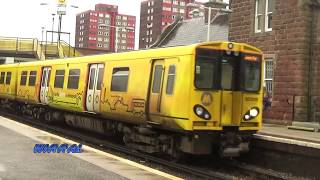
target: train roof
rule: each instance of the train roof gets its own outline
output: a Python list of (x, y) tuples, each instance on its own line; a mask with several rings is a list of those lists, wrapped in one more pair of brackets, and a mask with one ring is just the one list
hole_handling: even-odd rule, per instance
[[(106, 58), (111, 61), (116, 60), (128, 60), (133, 58), (131, 57), (135, 57), (135, 59), (150, 58), (154, 58), (155, 56), (160, 57), (170, 57), (180, 55), (190, 55), (195, 53), (195, 49), (199, 47), (221, 47), (221, 45), (226, 45), (231, 42), (217, 41), (219, 42), (208, 42), (195, 44), (184, 46), (169, 47), (163, 48), (149, 49), (133, 51), (128, 52), (116, 53), (97, 55), (86, 56), (70, 58), (62, 59), (56, 59), (41, 61), (37, 61), (18, 63), (22, 66), (30, 66), (45, 65), (49, 65), (65, 63), (80, 63), (90, 61), (97, 61), (97, 59), (102, 59)], [(249, 49), (249, 51), (255, 52), (261, 54), (259, 53), (263, 53), (258, 49), (252, 46), (246, 44), (240, 43), (233, 43), (239, 45), (243, 45), (243, 49), (240, 50)], [(2, 68), (10, 67), (14, 67), (18, 64), (11, 64), (1, 65)]]

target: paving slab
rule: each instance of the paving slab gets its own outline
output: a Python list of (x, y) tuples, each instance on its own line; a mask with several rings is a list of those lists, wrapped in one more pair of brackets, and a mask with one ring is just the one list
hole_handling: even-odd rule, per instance
[(28, 180), (41, 179), (77, 180), (82, 179), (98, 180), (107, 179), (113, 180), (138, 179), (144, 180), (181, 179), (172, 175), (162, 172), (114, 155), (83, 145), (83, 153), (67, 153), (63, 154), (51, 153), (35, 153), (33, 152), (35, 144), (43, 143), (48, 144), (58, 143), (59, 144), (78, 144), (78, 143), (34, 128), (11, 120), (0, 116), (0, 180), (15, 179), (19, 180), (20, 179)]

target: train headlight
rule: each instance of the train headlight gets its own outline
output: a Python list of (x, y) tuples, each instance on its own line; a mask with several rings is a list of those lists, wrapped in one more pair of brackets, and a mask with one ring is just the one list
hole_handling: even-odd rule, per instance
[(251, 120), (252, 119), (258, 116), (259, 112), (259, 109), (256, 107), (251, 108), (248, 112), (247, 110), (247, 113), (243, 116), (245, 117), (243, 117), (245, 121)]
[(233, 43), (229, 43), (228, 46), (229, 49), (233, 49), (234, 48), (234, 44)]
[(259, 112), (258, 111), (256, 108), (254, 108), (249, 111), (250, 116), (255, 117), (257, 116)]
[(199, 105), (195, 105), (193, 109), (194, 109), (194, 113), (199, 117), (206, 120), (210, 120), (211, 118), (211, 116), (209, 112), (202, 106), (198, 104)]
[(200, 106), (196, 107), (196, 113), (198, 116), (202, 116), (204, 111), (205, 110), (201, 107)]

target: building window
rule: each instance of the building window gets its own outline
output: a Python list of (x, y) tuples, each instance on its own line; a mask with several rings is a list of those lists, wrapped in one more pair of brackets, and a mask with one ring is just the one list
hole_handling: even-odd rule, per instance
[(263, 0), (256, 0), (255, 15), (255, 32), (257, 33), (261, 32), (262, 28), (263, 8)]
[(67, 88), (70, 89), (78, 89), (79, 81), (80, 73), (80, 69), (71, 69), (69, 70), (68, 83)]
[(153, 23), (147, 23), (147, 28), (152, 28), (153, 27)]
[(273, 85), (272, 87), (273, 80), (274, 64), (274, 62), (272, 58), (267, 58), (265, 61), (264, 78), (265, 76), (264, 80), (266, 91), (269, 95), (272, 95)]
[(97, 44), (97, 47), (102, 47), (102, 44)]
[(100, 30), (98, 33), (98, 35), (102, 35), (103, 34)]
[(168, 76), (167, 79), (167, 83), (166, 94), (171, 94), (169, 95), (173, 94), (174, 83), (175, 79), (175, 67), (174, 65), (170, 65), (169, 68)]
[(64, 80), (65, 70), (56, 70), (54, 85), (54, 88), (63, 88)]
[(171, 11), (171, 8), (169, 7), (163, 7), (163, 10), (166, 11)]
[(11, 72), (7, 72), (6, 79), (6, 84), (9, 85), (10, 85), (11, 81), (11, 77), (12, 73)]
[(266, 9), (265, 24), (265, 31), (272, 31), (272, 17), (273, 13), (274, 1), (272, 0), (266, 0)]
[(272, 31), (272, 21), (274, 6), (274, 0), (256, 0), (255, 3), (255, 33), (259, 33), (263, 31), (265, 32)]
[(5, 72), (1, 72), (0, 79), (0, 84), (4, 84), (5, 76)]
[(36, 81), (37, 71), (30, 71), (29, 77), (29, 81), (28, 85), (31, 86), (35, 86)]
[(126, 92), (127, 90), (128, 83), (129, 69), (128, 67), (123, 67), (121, 68), (114, 68), (113, 71), (111, 85), (111, 91), (113, 91)]
[(99, 13), (99, 17), (104, 17), (104, 14)]
[(151, 22), (153, 20), (153, 16), (151, 16), (150, 18)]
[(27, 71), (22, 71), (20, 80), (20, 84), (21, 86), (25, 86), (27, 81)]
[(173, 4), (176, 5), (180, 4), (179, 3), (179, 1), (175, 0), (173, 0)]

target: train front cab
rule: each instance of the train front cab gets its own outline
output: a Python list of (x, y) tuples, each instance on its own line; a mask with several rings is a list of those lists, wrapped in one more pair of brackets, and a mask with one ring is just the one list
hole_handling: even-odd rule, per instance
[[(194, 64), (194, 74), (193, 81), (194, 87), (191, 93), (191, 104), (193, 112), (190, 116), (192, 129), (189, 129), (194, 132), (193, 141), (186, 139), (182, 140), (182, 146), (190, 147), (191, 152), (199, 154), (206, 154), (212, 152), (212, 144), (216, 144), (219, 148), (222, 156), (238, 156), (240, 153), (249, 151), (249, 140), (251, 135), (261, 128), (262, 112), (262, 69), (263, 67), (261, 51), (255, 48), (245, 44), (223, 42), (223, 43), (210, 43), (202, 45), (196, 48)], [(190, 142), (195, 143), (190, 146)]]

